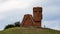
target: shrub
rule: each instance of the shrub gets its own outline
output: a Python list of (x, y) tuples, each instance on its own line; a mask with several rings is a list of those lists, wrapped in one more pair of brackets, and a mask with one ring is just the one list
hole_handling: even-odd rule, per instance
[(15, 24), (10, 24), (5, 27), (4, 29), (6, 29), (16, 27), (20, 27), (20, 22), (19, 21), (17, 22), (13, 23)]
[(20, 27), (20, 22), (18, 21), (19, 22), (15, 22), (15, 27)]
[(15, 26), (11, 24), (8, 25), (4, 28), (6, 29), (11, 28)]

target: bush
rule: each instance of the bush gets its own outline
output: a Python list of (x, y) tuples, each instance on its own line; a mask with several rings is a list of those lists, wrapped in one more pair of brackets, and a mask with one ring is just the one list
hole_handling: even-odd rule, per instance
[(6, 29), (16, 27), (20, 27), (20, 22), (19, 21), (17, 22), (13, 23), (15, 24), (10, 24), (5, 27), (4, 29)]
[(15, 22), (15, 27), (20, 27), (20, 22), (18, 21), (19, 22)]
[(11, 24), (8, 25), (4, 28), (6, 29), (11, 28), (15, 26)]

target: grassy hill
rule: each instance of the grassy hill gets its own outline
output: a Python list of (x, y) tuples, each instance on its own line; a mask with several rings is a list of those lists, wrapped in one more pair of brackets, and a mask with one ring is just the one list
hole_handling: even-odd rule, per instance
[(10, 28), (3, 31), (0, 31), (0, 34), (60, 34), (60, 31), (52, 30), (53, 29), (48, 29), (44, 28), (46, 29), (40, 28), (31, 28), (19, 27), (13, 27), (15, 28)]

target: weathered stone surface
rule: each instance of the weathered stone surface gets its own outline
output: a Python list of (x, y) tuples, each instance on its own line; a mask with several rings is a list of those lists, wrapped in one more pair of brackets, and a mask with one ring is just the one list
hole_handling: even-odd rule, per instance
[(42, 17), (42, 7), (34, 7), (33, 10), (33, 15), (34, 21), (41, 21)]
[(26, 16), (25, 14), (22, 22), (22, 26), (28, 27), (27, 26), (31, 27), (29, 26), (34, 26), (34, 23), (32, 15), (28, 14), (26, 14)]
[(35, 24), (36, 27), (41, 27), (41, 23), (42, 17), (42, 7), (34, 7), (33, 10), (33, 17)]
[(34, 7), (33, 10), (33, 18), (32, 15), (28, 14), (24, 15), (23, 22), (22, 20), (21, 26), (29, 26), (27, 27), (32, 26), (41, 27), (42, 15), (42, 7)]

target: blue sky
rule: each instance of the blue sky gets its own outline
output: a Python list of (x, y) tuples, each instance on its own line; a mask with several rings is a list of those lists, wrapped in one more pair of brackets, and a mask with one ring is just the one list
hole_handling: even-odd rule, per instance
[(0, 0), (0, 30), (3, 30), (5, 26), (9, 24), (13, 24), (14, 22), (19, 21), (21, 22), (23, 18), (24, 14), (32, 14), (33, 16), (33, 7), (38, 7), (36, 6), (43, 7), (43, 14), (42, 27), (45, 25), (47, 28), (52, 28), (53, 29), (60, 30), (60, 6), (59, 2), (60, 4), (60, 0)]

